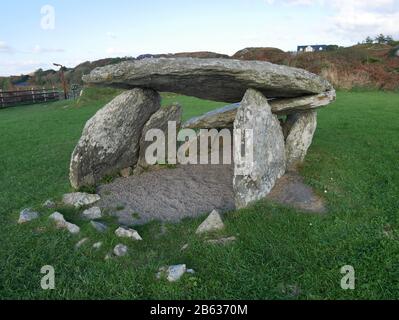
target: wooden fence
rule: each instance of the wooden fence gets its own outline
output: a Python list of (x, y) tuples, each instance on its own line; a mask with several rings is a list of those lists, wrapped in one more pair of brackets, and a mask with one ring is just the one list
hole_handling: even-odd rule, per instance
[(4, 108), (21, 105), (25, 105), (41, 103), (49, 102), (58, 100), (62, 97), (62, 93), (59, 92), (56, 88), (48, 89), (36, 89), (13, 91), (4, 91), (0, 90), (0, 108)]

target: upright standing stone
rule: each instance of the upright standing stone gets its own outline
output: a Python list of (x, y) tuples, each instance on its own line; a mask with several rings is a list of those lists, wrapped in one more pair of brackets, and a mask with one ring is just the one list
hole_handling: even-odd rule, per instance
[(308, 111), (310, 112), (299, 113), (294, 115), (290, 115), (287, 120), (287, 123), (289, 123), (289, 128), (288, 135), (286, 141), (286, 147), (287, 169), (290, 170), (296, 170), (297, 166), (301, 164), (304, 160), (306, 156), (308, 150), (312, 143), (313, 139), (317, 126), (317, 111)]
[[(137, 173), (142, 170), (146, 169), (150, 166), (147, 162), (145, 156), (147, 148), (154, 142), (151, 142), (146, 141), (146, 135), (150, 130), (155, 129), (160, 130), (164, 133), (165, 137), (165, 145), (167, 147), (168, 135), (168, 122), (175, 122), (177, 131), (180, 129), (182, 116), (182, 109), (180, 105), (176, 104), (168, 107), (162, 108), (157, 112), (151, 116), (151, 117), (144, 127), (143, 130), (140, 142), (140, 152), (139, 159), (135, 173)], [(164, 165), (166, 162), (168, 151), (165, 146), (165, 152)]]
[(136, 165), (139, 154), (139, 146), (142, 130), (144, 126), (149, 119), (160, 107), (160, 97), (158, 93), (149, 89), (135, 89), (123, 93), (117, 97), (103, 108), (92, 118), (88, 121), (84, 129), (83, 134), (73, 153), (70, 168), (70, 180), (73, 187), (76, 188), (87, 185), (94, 185), (107, 175), (112, 175), (125, 168)]
[[(284, 137), (280, 123), (276, 116), (272, 114), (271, 108), (263, 94), (250, 88), (246, 93), (237, 114), (234, 125), (235, 129), (248, 130), (253, 130), (253, 140), (246, 143), (253, 145), (253, 158), (252, 169), (248, 172), (243, 174), (239, 171), (243, 168), (238, 161), (235, 161), (234, 185), (235, 199), (237, 208), (242, 208), (255, 201), (257, 201), (267, 196), (275, 185), (277, 179), (283, 176), (285, 172), (286, 165)], [(241, 149), (235, 148), (235, 158), (241, 155)]]

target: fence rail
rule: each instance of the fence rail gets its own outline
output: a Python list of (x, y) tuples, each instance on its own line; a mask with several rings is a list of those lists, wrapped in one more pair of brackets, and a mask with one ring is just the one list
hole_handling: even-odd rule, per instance
[(13, 91), (4, 91), (0, 90), (0, 108), (4, 108), (22, 105), (34, 104), (55, 101), (60, 99), (62, 95), (56, 88), (48, 89), (36, 89)]

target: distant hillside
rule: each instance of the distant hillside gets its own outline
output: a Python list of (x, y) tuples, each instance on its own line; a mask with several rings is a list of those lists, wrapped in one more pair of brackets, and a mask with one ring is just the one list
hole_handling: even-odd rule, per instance
[(272, 63), (286, 65), (305, 69), (311, 72), (321, 75), (327, 79), (337, 88), (345, 89), (362, 88), (392, 90), (399, 90), (399, 46), (392, 46), (384, 44), (362, 44), (351, 47), (341, 48), (330, 46), (329, 51), (306, 53), (288, 53), (275, 48), (247, 48), (236, 53), (233, 57), (238, 59), (268, 61)]
[[(244, 60), (268, 61), (272, 63), (302, 68), (325, 77), (337, 88), (344, 89), (363, 88), (370, 89), (399, 90), (399, 42), (391, 45), (383, 44), (363, 44), (345, 48), (333, 46), (328, 46), (328, 51), (309, 53), (301, 53), (285, 52), (276, 48), (247, 48), (239, 51), (231, 57), (226, 55), (212, 52), (186, 52), (171, 54), (146, 54), (133, 58), (129, 57), (104, 59), (92, 62), (86, 62), (65, 71), (65, 77), (69, 85), (82, 85), (82, 76), (91, 72), (94, 68), (129, 60), (162, 57), (166, 58), (183, 57), (206, 58), (230, 58)], [(4, 90), (20, 87), (60, 87), (60, 75), (58, 71), (50, 70), (37, 70), (34, 74), (8, 77), (0, 77), (0, 87)]]
[(275, 48), (246, 48), (239, 51), (231, 57), (231, 58), (242, 60), (252, 60), (267, 61), (272, 62), (278, 64), (283, 64), (287, 57), (287, 53), (282, 50)]
[(206, 51), (202, 51), (200, 52), (185, 52), (170, 54), (154, 54), (156, 55), (151, 54), (147, 54), (139, 56), (135, 59), (140, 60), (147, 58), (179, 58), (183, 57), (200, 58), (231, 58), (228, 55), (211, 52)]
[[(0, 77), (0, 89), (7, 90), (14, 90), (17, 88), (25, 88), (23, 87), (32, 88), (39, 88), (44, 87), (49, 88), (53, 86), (57, 87), (61, 87), (60, 75), (59, 71), (51, 70), (45, 70), (39, 69), (31, 74), (25, 75), (6, 77)], [(87, 61), (75, 67), (64, 70), (65, 74), (65, 78), (69, 86), (74, 84), (81, 85), (82, 83), (82, 76), (89, 73), (97, 67), (101, 67), (106, 65), (113, 64), (128, 60), (133, 58), (106, 58), (108, 59), (103, 59), (92, 62)]]

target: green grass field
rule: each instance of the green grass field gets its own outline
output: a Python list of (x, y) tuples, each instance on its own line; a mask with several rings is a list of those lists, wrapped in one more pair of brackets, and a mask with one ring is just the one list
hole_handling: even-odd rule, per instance
[[(306, 214), (262, 201), (248, 209), (226, 215), (226, 236), (235, 235), (239, 240), (231, 246), (221, 247), (211, 246), (195, 235), (195, 230), (202, 219), (188, 220), (176, 225), (167, 225), (167, 233), (162, 236), (159, 222), (137, 228), (145, 241), (138, 243), (129, 243), (131, 256), (105, 262), (104, 255), (120, 241), (113, 236), (114, 227), (105, 235), (96, 234), (71, 210), (59, 208), (68, 218), (83, 227), (79, 238), (55, 229), (46, 218), (52, 211), (43, 211), (43, 217), (33, 223), (21, 226), (16, 224), (20, 209), (27, 207), (38, 207), (48, 198), (59, 198), (64, 193), (71, 191), (68, 180), (68, 169), (70, 156), (85, 123), (116, 92), (109, 90), (101, 93), (92, 90), (77, 106), (71, 102), (11, 108), (0, 111), (0, 299), (315, 299), (399, 299), (399, 166), (399, 94), (376, 92), (339, 92), (337, 102), (329, 108), (320, 111), (318, 131), (302, 171), (307, 182), (326, 198), (330, 212), (326, 215)], [(184, 277), (182, 281), (172, 284), (154, 279), (159, 266), (184, 263), (197, 271), (195, 275)], [(165, 105), (178, 100), (183, 105), (185, 119), (222, 105), (173, 95), (166, 95), (164, 101)], [(45, 291), (40, 288), (40, 268), (45, 265), (54, 265), (56, 274), (56, 290)], [(356, 291), (343, 291), (340, 285), (342, 276), (340, 268), (350, 264), (356, 269)], [(97, 253), (89, 245), (77, 251), (74, 246), (83, 236), (90, 236), (91, 242), (104, 241), (104, 247)], [(191, 246), (182, 253), (180, 249), (186, 242)]]

